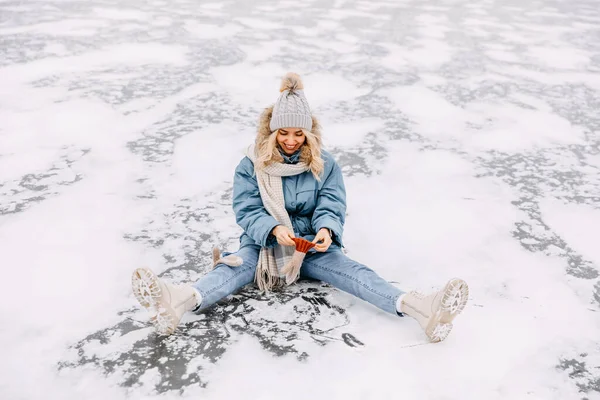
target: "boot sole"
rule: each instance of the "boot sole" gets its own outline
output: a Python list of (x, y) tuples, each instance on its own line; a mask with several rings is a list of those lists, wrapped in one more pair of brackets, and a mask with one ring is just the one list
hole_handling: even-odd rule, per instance
[(163, 293), (159, 283), (159, 279), (154, 272), (146, 268), (138, 268), (133, 272), (132, 279), (132, 290), (135, 297), (142, 307), (146, 308), (151, 315), (150, 320), (154, 326), (156, 331), (160, 335), (171, 335), (175, 330), (176, 326), (174, 325), (172, 316), (168, 305), (162, 304)]
[(436, 313), (431, 320), (425, 332), (432, 342), (440, 342), (446, 339), (453, 327), (452, 322), (456, 316), (462, 312), (467, 304), (469, 291), (467, 283), (461, 279), (455, 278), (449, 281), (444, 288), (439, 310)]

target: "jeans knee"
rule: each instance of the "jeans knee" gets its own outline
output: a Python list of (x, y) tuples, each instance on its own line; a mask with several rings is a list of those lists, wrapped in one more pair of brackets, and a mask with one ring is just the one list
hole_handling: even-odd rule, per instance
[(248, 246), (240, 249), (235, 253), (238, 257), (242, 258), (242, 267), (249, 266), (256, 266), (259, 256), (259, 249), (252, 247)]
[(353, 262), (347, 269), (355, 274), (366, 274), (373, 273), (373, 270), (365, 265), (357, 262)]
[(243, 265), (238, 267), (232, 267), (226, 264), (216, 264), (213, 270), (217, 271), (221, 274), (226, 275), (233, 275), (237, 269), (238, 271), (244, 267)]

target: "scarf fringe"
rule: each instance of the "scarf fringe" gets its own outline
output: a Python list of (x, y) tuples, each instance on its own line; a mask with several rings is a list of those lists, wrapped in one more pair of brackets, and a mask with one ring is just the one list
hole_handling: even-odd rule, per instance
[(261, 292), (269, 292), (282, 286), (278, 271), (275, 262), (275, 257), (271, 254), (273, 249), (262, 248), (260, 252), (255, 275), (255, 282)]
[(270, 292), (274, 290), (282, 287), (284, 281), (280, 277), (270, 274), (267, 270), (260, 273), (258, 271), (255, 275), (255, 282), (261, 292), (266, 293)]

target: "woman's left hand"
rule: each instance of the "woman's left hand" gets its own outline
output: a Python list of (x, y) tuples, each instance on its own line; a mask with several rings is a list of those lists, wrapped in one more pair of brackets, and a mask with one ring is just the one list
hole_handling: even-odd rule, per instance
[(327, 228), (323, 228), (319, 230), (312, 243), (316, 243), (315, 247), (314, 247), (317, 252), (325, 252), (329, 248), (332, 243), (332, 239)]

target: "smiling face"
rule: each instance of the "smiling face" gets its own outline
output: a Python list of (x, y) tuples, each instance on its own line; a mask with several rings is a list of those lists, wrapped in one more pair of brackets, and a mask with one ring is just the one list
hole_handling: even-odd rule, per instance
[(303, 132), (301, 128), (280, 128), (277, 134), (277, 142), (286, 155), (291, 155), (299, 149), (306, 141), (306, 137)]

